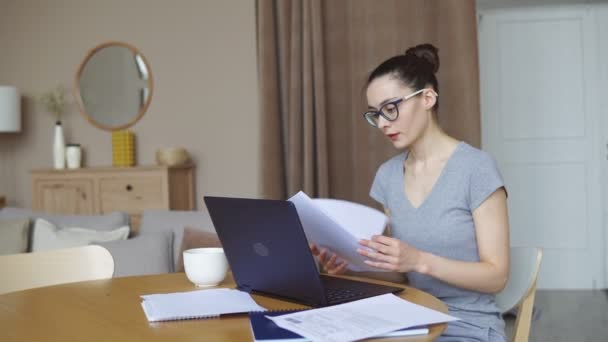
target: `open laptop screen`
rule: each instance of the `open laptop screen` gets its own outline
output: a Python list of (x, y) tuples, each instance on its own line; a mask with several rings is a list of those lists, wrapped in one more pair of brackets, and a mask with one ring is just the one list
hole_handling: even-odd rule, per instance
[(313, 306), (321, 306), (327, 303), (323, 286), (306, 238), (293, 203), (287, 201), (216, 197), (206, 196), (204, 199), (230, 265), (235, 280), (239, 289), (246, 291), (254, 291), (290, 299)]

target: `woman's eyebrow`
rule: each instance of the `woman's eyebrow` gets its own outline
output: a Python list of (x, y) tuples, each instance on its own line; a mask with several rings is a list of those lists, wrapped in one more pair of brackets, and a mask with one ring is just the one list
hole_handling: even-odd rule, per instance
[[(398, 100), (398, 97), (393, 97), (395, 98), (390, 98), (386, 99), (379, 104), (379, 107), (381, 107), (385, 104), (392, 101), (397, 100)], [(368, 109), (376, 109), (376, 107), (368, 105)]]

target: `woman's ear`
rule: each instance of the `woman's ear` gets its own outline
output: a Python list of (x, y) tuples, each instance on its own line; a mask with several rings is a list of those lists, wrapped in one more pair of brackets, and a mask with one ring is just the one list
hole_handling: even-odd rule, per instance
[(423, 97), (423, 101), (425, 109), (430, 110), (436, 103), (438, 94), (432, 89), (428, 89), (424, 91), (423, 91), (422, 95)]

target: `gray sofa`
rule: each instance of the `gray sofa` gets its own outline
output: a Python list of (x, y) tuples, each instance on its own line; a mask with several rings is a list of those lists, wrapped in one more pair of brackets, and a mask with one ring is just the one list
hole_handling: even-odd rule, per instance
[[(110, 251), (114, 259), (115, 265), (114, 277), (166, 273), (174, 272), (184, 237), (184, 229), (188, 227), (203, 232), (216, 233), (207, 211), (184, 211), (148, 210), (143, 213), (138, 235), (130, 239), (99, 243)], [(99, 230), (112, 230), (129, 224), (128, 214), (121, 212), (115, 212), (102, 215), (63, 215), (40, 213), (20, 208), (7, 207), (0, 210), (0, 220), (30, 219), (30, 233), (34, 221), (38, 218), (42, 218), (60, 227), (78, 227)]]

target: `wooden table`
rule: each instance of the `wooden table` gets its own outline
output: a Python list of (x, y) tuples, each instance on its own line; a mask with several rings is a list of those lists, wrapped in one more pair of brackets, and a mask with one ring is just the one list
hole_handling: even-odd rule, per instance
[[(250, 329), (248, 317), (245, 313), (220, 318), (152, 323), (148, 322), (142, 309), (140, 295), (194, 290), (196, 289), (187, 279), (184, 273), (171, 273), (159, 275), (117, 278), (60, 285), (16, 292), (0, 295), (0, 333), (2, 342), (15, 341), (108, 341), (112, 342), (127, 341), (224, 341), (236, 342), (253, 340)], [(442, 312), (447, 313), (447, 307), (441, 301), (427, 293), (407, 287), (400, 296), (408, 300)], [(257, 303), (269, 309), (305, 308), (305, 306), (257, 295), (252, 295)], [(432, 341), (444, 331), (446, 324), (431, 325), (429, 335), (382, 339), (382, 341)], [(219, 287), (234, 287), (234, 281), (229, 277)], [(378, 283), (386, 283), (379, 281), (371, 281)]]

